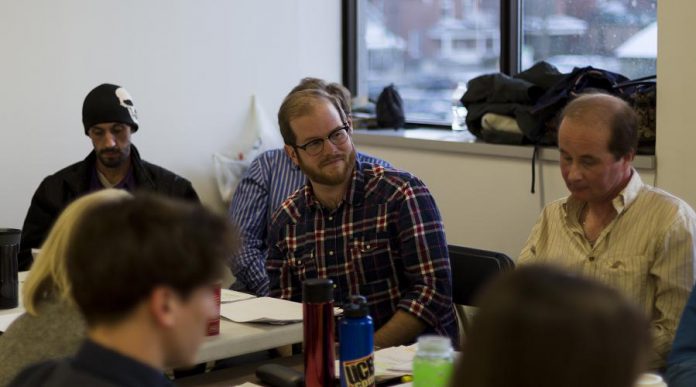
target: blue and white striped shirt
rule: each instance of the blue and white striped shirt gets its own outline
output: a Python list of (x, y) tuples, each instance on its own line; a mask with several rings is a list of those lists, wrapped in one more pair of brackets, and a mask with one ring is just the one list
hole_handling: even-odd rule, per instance
[[(258, 295), (267, 295), (269, 291), (268, 286), (268, 279), (265, 268), (268, 249), (266, 242), (268, 230), (272, 215), (287, 197), (306, 184), (306, 178), (298, 166), (294, 165), (283, 149), (274, 149), (265, 152), (258, 156), (251, 164), (234, 193), (231, 203), (229, 214), (231, 219), (239, 226), (243, 239), (243, 247), (238, 255), (231, 258), (231, 268), (237, 280), (248, 290)], [(383, 160), (357, 152), (356, 157), (360, 162), (377, 164), (387, 167), (392, 167), (389, 163)]]

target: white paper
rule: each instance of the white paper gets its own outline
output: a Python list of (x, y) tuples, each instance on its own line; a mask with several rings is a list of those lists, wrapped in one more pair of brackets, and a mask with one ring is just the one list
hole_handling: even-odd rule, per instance
[(302, 304), (300, 303), (269, 297), (260, 297), (221, 305), (221, 316), (232, 321), (241, 323), (258, 322), (276, 324), (284, 324), (298, 322), (302, 321)]
[(667, 387), (667, 385), (664, 381), (661, 376), (656, 374), (650, 373), (643, 373), (639, 378), (634, 387)]
[[(409, 346), (405, 346), (391, 347), (379, 350), (374, 353), (374, 368), (376, 381), (380, 382), (397, 377), (412, 374), (412, 363), (416, 350), (416, 344)], [(340, 365), (339, 360), (336, 360), (336, 369), (340, 371)]]
[(0, 315), (0, 332), (5, 332), (11, 323), (24, 313), (23, 311), (18, 311), (20, 312), (9, 313)]
[(381, 349), (375, 352), (375, 375), (383, 375), (396, 376), (410, 374), (412, 371), (412, 363), (416, 353), (416, 344), (409, 346), (400, 346)]
[(261, 386), (250, 382), (246, 382), (244, 383), (236, 386), (239, 387), (263, 387)]
[(221, 289), (221, 303), (227, 303), (240, 301), (248, 299), (255, 298), (255, 296), (253, 295), (228, 289)]

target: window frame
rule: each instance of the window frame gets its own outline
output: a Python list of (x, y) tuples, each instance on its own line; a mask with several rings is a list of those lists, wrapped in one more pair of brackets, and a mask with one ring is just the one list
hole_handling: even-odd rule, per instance
[[(362, 40), (357, 38), (361, 28), (359, 16), (360, 4), (368, 0), (342, 0), (341, 8), (342, 28), (342, 82), (350, 90), (353, 95), (364, 95), (366, 91), (360, 89), (359, 76), (360, 60), (364, 61), (361, 66), (366, 68), (366, 58), (360, 58), (358, 54), (361, 50)], [(521, 61), (520, 53), (521, 43), (521, 0), (500, 0), (500, 72), (510, 75), (516, 74), (520, 71)], [(406, 119), (406, 127), (428, 127), (444, 129), (451, 129), (451, 125), (429, 122), (420, 122)]]

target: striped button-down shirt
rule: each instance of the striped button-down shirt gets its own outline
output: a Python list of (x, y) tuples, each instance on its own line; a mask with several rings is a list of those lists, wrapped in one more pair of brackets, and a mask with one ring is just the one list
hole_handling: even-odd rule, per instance
[(429, 324), (429, 331), (455, 338), (457, 334), (451, 296), (451, 276), (446, 240), (440, 214), (428, 189), (419, 179), (408, 173), (372, 164), (356, 162), (350, 187), (340, 205), (334, 210), (325, 209), (316, 199), (309, 183), (286, 200), (274, 215), (269, 234), (269, 254), (266, 266), (270, 282), (270, 296), (301, 301), (302, 281), (309, 278), (331, 278), (335, 285), (334, 299), (340, 304), (351, 295), (360, 294), (367, 298), (373, 320), (377, 329), (387, 322), (399, 308)]
[[(258, 156), (251, 164), (237, 188), (233, 196), (229, 213), (232, 220), (240, 227), (244, 242), (241, 252), (231, 259), (232, 270), (238, 282), (242, 284), (246, 289), (258, 295), (266, 295), (268, 291), (268, 280), (265, 269), (267, 250), (266, 240), (268, 227), (273, 214), (284, 200), (306, 183), (306, 177), (287, 155), (283, 149), (274, 149), (265, 152)], [(361, 161), (378, 164), (389, 167), (390, 163), (368, 155), (357, 153), (356, 158)]]
[(600, 233), (594, 245), (587, 240), (579, 220), (584, 203), (574, 200), (570, 197), (558, 200), (545, 207), (528, 240), (517, 263), (553, 263), (598, 280), (619, 290), (640, 306), (651, 320), (654, 348), (651, 369), (663, 366), (672, 343), (677, 325), (694, 281), (696, 215), (688, 204), (664, 191), (644, 184), (635, 170), (625, 189), (612, 201), (618, 216)]

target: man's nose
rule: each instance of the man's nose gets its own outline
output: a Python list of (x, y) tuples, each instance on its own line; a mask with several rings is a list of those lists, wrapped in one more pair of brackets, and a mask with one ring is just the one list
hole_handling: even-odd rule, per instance
[(324, 145), (323, 152), (328, 154), (332, 154), (339, 150), (339, 146), (336, 145), (331, 141), (327, 139), (324, 141)]
[(116, 138), (112, 133), (108, 132), (106, 132), (104, 136), (104, 141), (103, 145), (106, 147), (111, 148), (116, 146)]
[(576, 163), (572, 163), (568, 168), (568, 179), (572, 181), (580, 180), (582, 178), (582, 174), (579, 167)]

